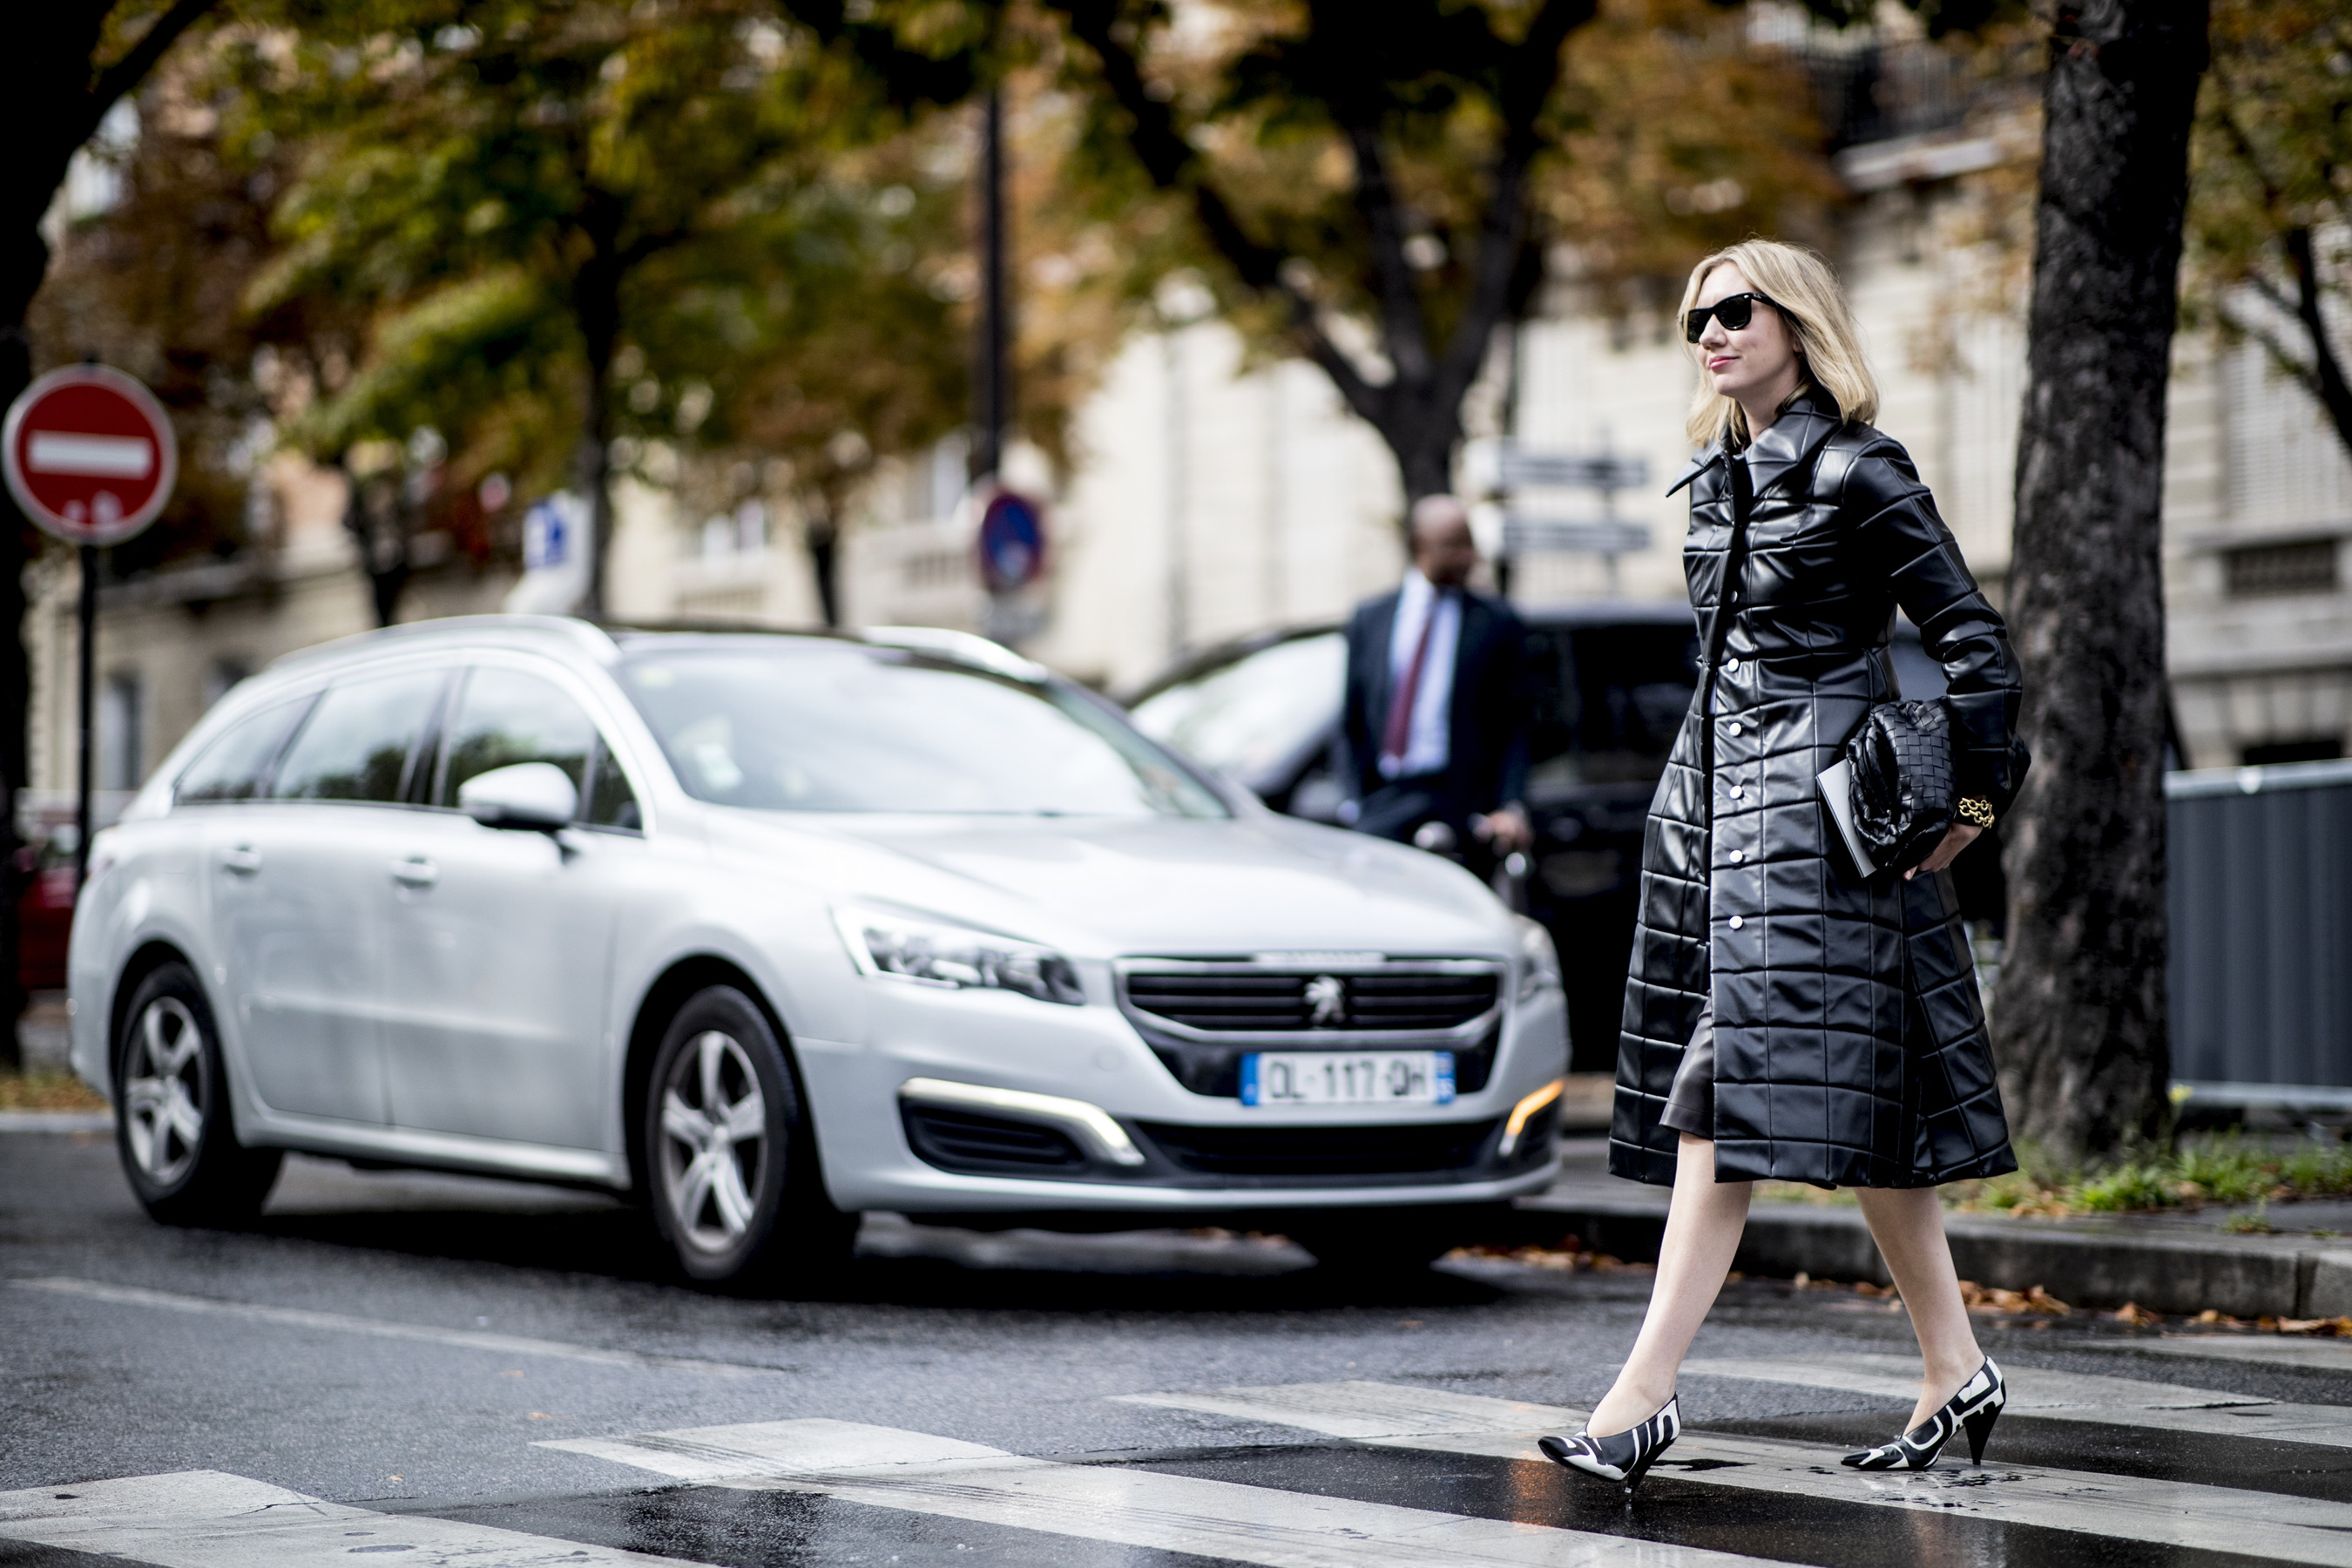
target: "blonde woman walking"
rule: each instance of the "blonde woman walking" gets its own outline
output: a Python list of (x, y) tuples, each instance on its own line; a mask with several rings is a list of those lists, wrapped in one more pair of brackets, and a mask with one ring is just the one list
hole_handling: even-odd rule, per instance
[[(2022, 685), (2002, 620), (1981, 595), (1903, 447), (1870, 426), (1879, 402), (1842, 288), (1827, 264), (1806, 249), (1756, 239), (1711, 255), (1691, 272), (1681, 317), (1703, 380), (1688, 426), (1702, 449), (1674, 489), (1691, 488), (1686, 575), (1704, 650), (1699, 688), (1652, 805), (1644, 837), (1640, 917), (1624, 1006), (1611, 1149), (1612, 1173), (1675, 1188), (1651, 1302), (1633, 1351), (1582, 1432), (1540, 1442), (1556, 1461), (1632, 1489), (1681, 1429), (1675, 1376), (1732, 1264), (1757, 1179), (1853, 1187), (1918, 1335), (1926, 1372), (1919, 1403), (1897, 1438), (1844, 1459), (1861, 1469), (1924, 1468), (1964, 1429), (1975, 1461), (2006, 1398), (2001, 1373), (1978, 1346), (1957, 1284), (1935, 1186), (2015, 1169), (1948, 865), (2010, 805), (2027, 762), (2014, 737)], [(1916, 867), (1864, 876), (1841, 842), (1816, 781), (1873, 708), (1900, 697), (1887, 646), (1898, 605), (1943, 668), (1958, 803), (1951, 827)]]

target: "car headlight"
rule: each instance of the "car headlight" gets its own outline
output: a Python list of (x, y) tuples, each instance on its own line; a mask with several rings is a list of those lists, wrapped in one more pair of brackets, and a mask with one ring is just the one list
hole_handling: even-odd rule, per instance
[(1554, 942), (1544, 926), (1531, 918), (1519, 915), (1517, 919), (1520, 948), (1516, 996), (1523, 1003), (1546, 989), (1557, 990), (1562, 987), (1562, 971)]
[(859, 972), (871, 976), (950, 989), (989, 989), (1013, 992), (1044, 1002), (1082, 1005), (1085, 997), (1075, 965), (1066, 957), (1045, 947), (959, 925), (864, 909), (836, 910), (834, 920)]

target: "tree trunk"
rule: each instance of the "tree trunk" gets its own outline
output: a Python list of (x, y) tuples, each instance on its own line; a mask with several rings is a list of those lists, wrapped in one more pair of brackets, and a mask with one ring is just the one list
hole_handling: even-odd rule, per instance
[(838, 575), (839, 527), (832, 517), (812, 518), (804, 527), (803, 538), (820, 605), (824, 626), (837, 629), (841, 624)]
[(2029, 379), (2020, 435), (2010, 611), (2027, 679), (2022, 731), (2035, 761), (2003, 834), (2010, 894), (2007, 950), (1993, 1022), (2001, 1089), (2017, 1132), (2070, 1161), (2161, 1132), (2169, 1079), (2163, 759), (2166, 725), (2161, 528), (2166, 397), (2186, 194), (2187, 149), (2199, 79), (2206, 61), (2207, 0), (2079, 0), (2060, 9), (2052, 37), (2029, 337)]

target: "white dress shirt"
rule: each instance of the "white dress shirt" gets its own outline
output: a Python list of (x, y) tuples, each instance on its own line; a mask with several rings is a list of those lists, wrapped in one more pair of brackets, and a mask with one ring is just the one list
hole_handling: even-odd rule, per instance
[[(1461, 626), (1462, 599), (1459, 590), (1442, 594), (1415, 568), (1406, 574), (1399, 597), (1389, 651), (1391, 681), (1387, 692), (1391, 701), (1404, 680), (1425, 626), (1435, 616), (1410, 721), (1406, 749), (1402, 759), (1382, 754), (1377, 762), (1383, 778), (1415, 777), (1442, 773), (1449, 765), (1451, 700)], [(1383, 741), (1388, 713), (1385, 706), (1375, 721), (1375, 743)]]

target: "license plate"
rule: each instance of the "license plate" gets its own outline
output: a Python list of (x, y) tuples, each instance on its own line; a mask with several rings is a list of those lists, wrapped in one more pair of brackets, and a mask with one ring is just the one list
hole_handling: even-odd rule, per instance
[(1454, 1100), (1454, 1053), (1443, 1051), (1376, 1051), (1372, 1052), (1255, 1053), (1243, 1056), (1241, 1066), (1241, 1101), (1249, 1107), (1342, 1104), (1449, 1104)]

